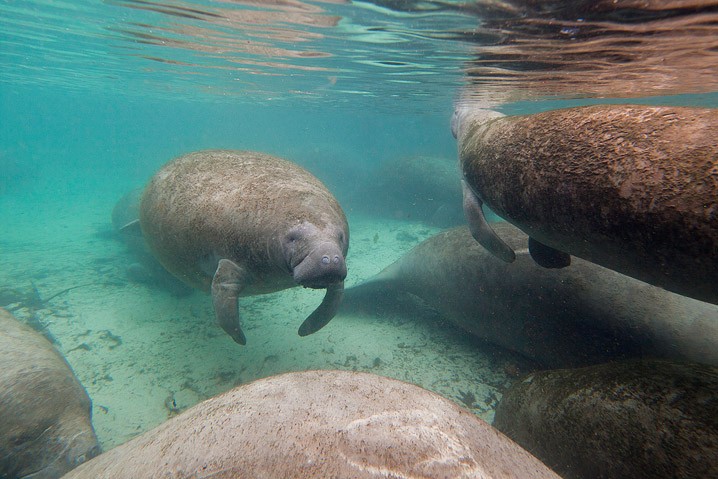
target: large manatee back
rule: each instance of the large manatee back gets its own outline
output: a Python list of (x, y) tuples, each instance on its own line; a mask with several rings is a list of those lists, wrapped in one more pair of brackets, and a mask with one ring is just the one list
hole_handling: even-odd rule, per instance
[(492, 225), (497, 232), (517, 253), (515, 263), (506, 263), (495, 257), (473, 239), (467, 227), (450, 229), (426, 240), (367, 282), (345, 291), (345, 307), (361, 309), (403, 304), (397, 301), (397, 294), (404, 292), (421, 299), (422, 303), (439, 312), (441, 316), (481, 338), (524, 355), (546, 367), (561, 367), (594, 364), (621, 357), (651, 355), (676, 359), (689, 359), (718, 365), (718, 307), (669, 292), (575, 257), (570, 266), (560, 269), (549, 269), (538, 266), (528, 254), (528, 236), (510, 223), (500, 222)]
[(226, 258), (255, 269), (257, 275), (272, 274), (277, 268), (268, 243), (294, 226), (306, 221), (321, 227), (332, 222), (348, 231), (343, 212), (333, 196), (318, 179), (294, 163), (259, 152), (222, 150), (208, 150), (188, 154), (171, 161), (159, 170), (145, 189), (140, 207), (140, 219), (143, 232), (150, 247), (159, 260), (169, 271), (196, 288), (208, 291), (212, 274), (203, 267), (204, 262), (212, 263), (212, 257)]
[(497, 409), (494, 425), (545, 461), (565, 478), (699, 478), (718, 477), (718, 397), (718, 369), (707, 365), (652, 360), (611, 363), (573, 370), (557, 370), (534, 373), (519, 381), (505, 393)]
[(187, 477), (304, 479), (308, 478), (363, 479), (384, 477), (401, 478), (558, 478), (551, 471), (485, 422), (441, 396), (410, 384), (370, 374), (346, 371), (306, 371), (275, 376), (250, 383), (199, 404), (151, 431), (98, 457), (69, 474), (66, 478), (144, 478)]
[(99, 447), (91, 422), (91, 402), (85, 390), (75, 377), (70, 367), (64, 359), (42, 335), (19, 322), (5, 309), (0, 310), (0, 477), (15, 478), (28, 476), (39, 479), (56, 478), (98, 453)]
[(705, 301), (718, 303), (718, 201), (718, 109), (644, 106), (640, 105), (600, 105), (562, 109), (529, 115), (500, 117), (486, 121), (469, 116), (458, 140), (463, 175), (481, 200), (498, 214), (544, 244), (661, 287)]

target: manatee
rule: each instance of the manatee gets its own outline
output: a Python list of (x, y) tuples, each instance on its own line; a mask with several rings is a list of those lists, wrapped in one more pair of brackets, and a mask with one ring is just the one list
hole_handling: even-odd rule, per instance
[(637, 360), (599, 365), (580, 369), (537, 372), (514, 384), (504, 395), (497, 408), (494, 425), (545, 462), (564, 478), (652, 478), (705, 478), (718, 476), (718, 368), (706, 365), (658, 360)]
[(111, 215), (111, 219), (114, 231), (119, 232), (125, 231), (126, 227), (134, 223), (139, 217), (139, 211), (143, 188), (135, 188), (122, 195), (113, 208)]
[(487, 205), (497, 214), (520, 228), (530, 236), (529, 248), (535, 260), (545, 267), (566, 267), (573, 255), (680, 294), (718, 305), (718, 140), (718, 109), (629, 105), (601, 105), (557, 110), (522, 116), (502, 116), (496, 112), (460, 106), (455, 113), (451, 126), (458, 140), (459, 156), (464, 184), (464, 208), (476, 240), (505, 261), (513, 261), (514, 253), (483, 220), (482, 205)]
[(718, 306), (672, 293), (575, 257), (569, 268), (549, 269), (538, 266), (531, 258), (526, 248), (527, 236), (517, 228), (503, 221), (492, 226), (517, 253), (513, 264), (499, 260), (474, 240), (467, 227), (454, 228), (438, 234), (422, 243), (374, 277), (346, 291), (344, 311), (397, 305), (405, 314), (408, 310), (403, 297), (415, 298), (423, 307), (438, 312), (441, 319), (450, 321), (481, 339), (521, 354), (544, 367), (552, 368), (596, 364), (619, 358), (650, 356), (698, 361), (718, 365)]
[(49, 341), (36, 331), (18, 321), (5, 309), (0, 310), (0, 477), (10, 479), (20, 478), (45, 479), (58, 478), (68, 471), (99, 453), (99, 446), (91, 421), (91, 402), (85, 390), (73, 373), (70, 366)]
[(433, 226), (443, 227), (456, 226), (464, 222), (461, 206), (462, 192), (458, 169), (455, 159), (430, 156), (401, 156), (384, 161), (374, 172), (369, 185), (365, 187), (361, 207), (368, 209), (374, 215), (390, 215), (394, 218), (421, 221)]
[(217, 319), (221, 327), (239, 344), (247, 343), (240, 325), (238, 297), (274, 292), (298, 285), (318, 289), (327, 288), (322, 304), (300, 325), (299, 335), (304, 336), (317, 331), (332, 319), (341, 302), (347, 270), (345, 262), (349, 238), (348, 224), (340, 205), (319, 180), (299, 166), (286, 160), (251, 151), (208, 150), (191, 153), (170, 161), (157, 172), (146, 187), (140, 204), (140, 222), (142, 231), (151, 250), (166, 269), (192, 287), (211, 293)]
[(121, 240), (126, 246), (128, 251), (135, 261), (127, 265), (126, 270), (127, 277), (131, 281), (163, 289), (178, 297), (190, 295), (192, 289), (167, 271), (157, 260), (151, 252), (145, 240), (139, 225), (139, 211), (143, 188), (134, 188), (122, 196), (114, 206), (111, 215), (114, 237)]
[(156, 428), (95, 458), (68, 474), (66, 478), (97, 478), (236, 477), (357, 479), (386, 477), (397, 478), (559, 478), (552, 471), (482, 420), (443, 397), (414, 385), (372, 374), (347, 371), (306, 371), (283, 374), (254, 381), (196, 405)]

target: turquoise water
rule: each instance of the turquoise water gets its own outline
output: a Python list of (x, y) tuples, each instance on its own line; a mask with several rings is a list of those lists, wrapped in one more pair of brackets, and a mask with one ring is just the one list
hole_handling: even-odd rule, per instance
[(415, 383), (449, 398), (490, 422), (498, 400), (513, 380), (536, 365), (512, 351), (498, 351), (450, 324), (420, 298), (405, 298), (412, 311), (344, 312), (317, 334), (301, 339), (295, 333), (300, 322), (321, 300), (321, 293), (297, 288), (273, 295), (242, 298), (249, 345), (238, 347), (215, 324), (210, 297), (199, 292), (179, 291), (165, 279), (141, 280), (131, 275), (138, 258), (112, 227), (112, 210), (124, 194), (145, 184), (171, 158), (202, 149), (256, 150), (286, 158), (307, 168), (328, 186), (346, 212), (351, 232), (347, 287), (366, 281), (426, 239), (463, 222), (456, 147), (449, 125), (456, 104), (478, 104), (514, 115), (595, 103), (640, 103), (718, 108), (718, 7), (713, 4), (643, 8), (631, 2), (544, 2), (474, 2), (452, 1), (122, 1), (0, 1), (0, 305), (52, 338), (93, 400), (94, 425), (102, 448), (109, 449), (155, 426), (184, 409), (242, 383), (286, 371), (329, 368), (369, 371)]

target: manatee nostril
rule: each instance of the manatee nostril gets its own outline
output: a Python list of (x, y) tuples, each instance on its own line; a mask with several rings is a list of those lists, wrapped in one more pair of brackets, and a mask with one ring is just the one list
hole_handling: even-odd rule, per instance
[(328, 264), (330, 263), (330, 259), (328, 255), (324, 255), (321, 260), (323, 264)]
[(339, 256), (337, 255), (335, 255), (333, 261), (334, 264), (339, 264), (340, 262), (341, 261)]

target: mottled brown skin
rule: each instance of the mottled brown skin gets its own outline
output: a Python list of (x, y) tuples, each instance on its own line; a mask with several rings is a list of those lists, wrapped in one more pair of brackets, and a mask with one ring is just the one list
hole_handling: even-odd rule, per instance
[(603, 105), (558, 110), (530, 115), (493, 118), (484, 111), (460, 107), (453, 126), (458, 139), (461, 170), (470, 191), (499, 215), (522, 229), (535, 240), (556, 250), (580, 257), (669, 290), (711, 303), (718, 303), (718, 133), (718, 109), (621, 105)]
[(56, 478), (99, 453), (99, 446), (91, 422), (91, 402), (85, 390), (75, 377), (70, 367), (64, 359), (42, 335), (19, 322), (6, 310), (0, 308), (0, 477), (11, 479), (19, 478), (52, 479)]
[(199, 404), (152, 430), (98, 457), (70, 473), (66, 478), (120, 478), (173, 479), (202, 477), (223, 478), (343, 479), (412, 478), (455, 479), (484, 478), (559, 479), (555, 474), (485, 422), (441, 396), (410, 384), (371, 374), (346, 371), (306, 371), (275, 376), (244, 385)]
[[(144, 192), (140, 209), (141, 229), (152, 251), (167, 270), (193, 287), (212, 292), (216, 313), (221, 325), (237, 342), (244, 344), (237, 314), (236, 297), (269, 293), (298, 285), (328, 289), (327, 296), (314, 315), (322, 314), (321, 323), (313, 330), (299, 332), (304, 336), (324, 325), (334, 314), (326, 304), (330, 295), (334, 304), (341, 299), (346, 268), (344, 260), (348, 247), (348, 225), (341, 207), (321, 182), (304, 169), (288, 161), (257, 152), (221, 150), (208, 150), (189, 154), (169, 162), (154, 176)], [(322, 255), (333, 258), (328, 271), (320, 271)], [(232, 266), (223, 270), (223, 262)]]
[(409, 314), (403, 297), (418, 298), (423, 307), (439, 312), (441, 320), (448, 320), (479, 338), (523, 355), (544, 367), (552, 368), (596, 364), (614, 359), (647, 356), (698, 361), (718, 365), (718, 306), (677, 295), (592, 263), (575, 258), (570, 266), (560, 269), (549, 269), (538, 266), (529, 255), (527, 248), (528, 236), (512, 225), (503, 221), (491, 225), (516, 253), (516, 259), (512, 264), (499, 260), (473, 239), (467, 227), (451, 229), (426, 240), (377, 275), (361, 285), (347, 289), (343, 306), (345, 310), (390, 307), (401, 308), (400, 314)]
[(614, 363), (573, 370), (559, 370), (534, 373), (513, 385), (504, 395), (496, 411), (494, 425), (538, 457), (566, 479), (605, 478), (665, 479), (718, 477), (718, 368), (705, 365), (654, 360)]

